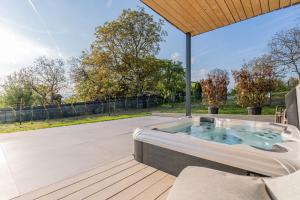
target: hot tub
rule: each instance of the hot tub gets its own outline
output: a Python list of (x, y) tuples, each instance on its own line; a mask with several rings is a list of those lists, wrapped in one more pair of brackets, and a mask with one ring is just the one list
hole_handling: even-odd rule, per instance
[(191, 118), (183, 118), (177, 119), (171, 122), (154, 126), (141, 128), (136, 129), (133, 135), (135, 147), (134, 155), (136, 160), (177, 176), (184, 167), (193, 165), (207, 167), (237, 174), (247, 174), (251, 173), (263, 176), (280, 176), (288, 174), (300, 169), (300, 132), (295, 126), (263, 122), (258, 122), (242, 120), (200, 117), (195, 117)]

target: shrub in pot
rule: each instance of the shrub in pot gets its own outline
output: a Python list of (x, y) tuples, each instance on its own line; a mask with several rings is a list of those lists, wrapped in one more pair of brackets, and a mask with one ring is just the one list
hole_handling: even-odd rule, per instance
[(272, 89), (276, 80), (276, 75), (274, 71), (274, 67), (270, 64), (265, 63), (267, 62), (262, 62), (263, 57), (254, 59), (249, 62), (244, 64), (240, 70), (236, 70), (232, 72), (235, 82), (236, 98), (237, 104), (243, 107), (247, 107), (248, 115), (260, 115), (262, 111), (262, 107), (267, 97), (267, 95)]
[(218, 114), (219, 110), (219, 107), (224, 105), (226, 103), (227, 97), (227, 89), (229, 82), (228, 72), (225, 70), (218, 69), (214, 69), (207, 74), (207, 78), (200, 81), (201, 82), (202, 92), (205, 104), (206, 102), (208, 106), (208, 113), (211, 114)]

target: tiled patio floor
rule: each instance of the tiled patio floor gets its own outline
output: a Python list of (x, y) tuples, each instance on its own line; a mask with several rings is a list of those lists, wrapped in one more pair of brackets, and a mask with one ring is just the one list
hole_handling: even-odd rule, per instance
[(56, 182), (72, 177), (100, 165), (104, 165), (120, 159), (129, 156), (133, 153), (133, 143), (132, 134), (135, 128), (169, 121), (175, 118), (152, 116), (142, 117), (79, 125), (44, 129), (5, 134), (0, 134), (0, 200), (7, 200), (16, 196), (33, 191), (38, 188), (44, 187)]

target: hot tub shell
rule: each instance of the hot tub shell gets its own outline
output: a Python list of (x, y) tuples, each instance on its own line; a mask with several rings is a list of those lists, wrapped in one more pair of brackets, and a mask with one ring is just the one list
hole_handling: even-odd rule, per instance
[[(299, 131), (296, 127), (289, 125), (284, 125), (265, 122), (258, 122), (242, 120), (196, 117), (191, 118), (186, 118), (176, 119), (172, 122), (155, 126), (136, 129), (133, 135), (134, 141), (134, 155), (136, 160), (142, 163), (149, 165), (166, 172), (177, 176), (185, 166), (201, 166), (237, 174), (245, 175), (251, 173), (257, 174), (263, 176), (282, 176), (296, 171), (300, 169), (300, 135)], [(277, 152), (261, 150), (244, 144), (230, 145), (205, 140), (184, 134), (180, 133), (169, 133), (158, 130), (162, 128), (175, 126), (190, 121), (196, 122), (205, 121), (209, 121), (220, 124), (223, 126), (229, 126), (235, 124), (247, 124), (251, 126), (264, 127), (271, 127), (275, 129), (281, 129), (285, 131), (282, 133), (283, 143), (278, 144), (279, 147), (286, 150)]]

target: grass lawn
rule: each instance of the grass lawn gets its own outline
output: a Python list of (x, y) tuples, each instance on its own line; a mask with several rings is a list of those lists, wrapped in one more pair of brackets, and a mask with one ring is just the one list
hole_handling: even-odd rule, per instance
[[(185, 110), (184, 103), (178, 103), (173, 107), (169, 104), (165, 104), (153, 110), (161, 112), (180, 113), (185, 113)], [(236, 105), (227, 105), (221, 108), (220, 107), (219, 113), (222, 114), (239, 114), (246, 115), (247, 113), (247, 109)], [(207, 106), (206, 106), (202, 104), (193, 103), (192, 106), (192, 113), (197, 114), (207, 114), (208, 112)], [(262, 110), (262, 115), (274, 115), (275, 113), (276, 106), (264, 106)]]
[[(20, 125), (19, 123), (6, 123), (0, 124), (0, 133), (8, 133), (22, 131), (39, 129), (55, 127), (66, 126), (81, 124), (99, 122), (114, 120), (130, 118), (147, 116), (152, 114), (149, 112), (140, 112), (136, 111), (136, 113), (125, 114), (121, 114), (109, 116), (98, 115), (86, 116), (75, 117), (62, 119), (55, 119), (44, 121), (24, 122)], [(151, 111), (155, 111), (169, 113), (185, 113), (184, 103), (176, 103), (174, 107), (169, 104), (164, 104), (159, 107), (151, 109)], [(246, 108), (243, 108), (236, 105), (227, 105), (219, 109), (219, 114), (242, 114), (246, 116), (247, 112)], [(207, 106), (198, 103), (192, 103), (192, 110), (193, 114), (207, 114)], [(263, 108), (262, 113), (264, 115), (275, 115), (275, 106), (267, 106)]]
[(101, 116), (97, 115), (91, 116), (85, 116), (70, 118), (60, 119), (56, 119), (44, 121), (24, 122), (20, 125), (19, 123), (6, 123), (0, 124), (0, 134), (3, 133), (8, 133), (22, 131), (39, 129), (56, 127), (65, 126), (66, 126), (89, 123), (100, 122), (114, 120), (130, 118), (146, 116), (150, 115), (150, 113), (148, 112), (139, 112), (141, 113), (129, 114), (124, 114), (109, 116)]

